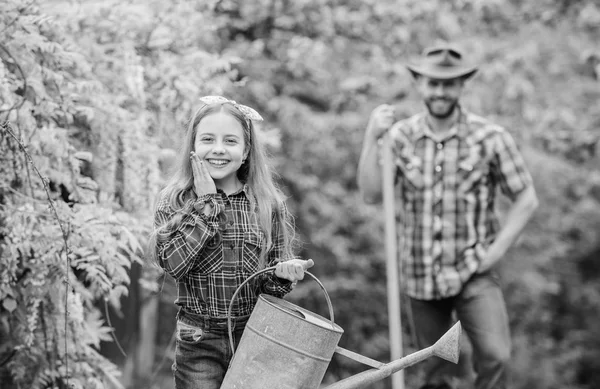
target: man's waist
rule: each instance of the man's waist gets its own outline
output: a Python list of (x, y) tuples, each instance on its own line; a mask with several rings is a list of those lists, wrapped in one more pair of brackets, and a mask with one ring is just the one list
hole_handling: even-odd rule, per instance
[[(425, 234), (425, 229), (419, 226), (404, 224), (402, 234), (400, 240), (400, 247), (405, 257), (411, 257), (416, 259), (420, 262), (436, 262), (431, 257), (438, 258), (444, 256), (443, 261), (447, 263), (460, 262), (462, 258), (468, 257), (476, 254), (478, 250), (486, 249), (496, 240), (497, 230), (496, 226), (491, 226), (485, 230), (474, 232), (462, 230), (468, 230), (468, 226)], [(419, 235), (421, 239), (414, 239), (415, 235)]]
[(403, 287), (406, 294), (414, 298), (428, 300), (450, 297), (458, 294), (466, 282), (476, 272), (476, 268), (472, 268), (467, 266), (461, 268), (445, 266), (445, 267), (432, 266), (428, 269), (423, 269), (420, 271), (411, 271), (411, 265), (404, 271)]

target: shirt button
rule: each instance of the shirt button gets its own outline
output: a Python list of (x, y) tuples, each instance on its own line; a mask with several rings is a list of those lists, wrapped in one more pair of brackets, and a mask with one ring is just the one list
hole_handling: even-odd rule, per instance
[(438, 150), (444, 149), (443, 148), (443, 144), (441, 143), (437, 143), (437, 144), (436, 146)]
[(442, 169), (441, 165), (437, 165), (435, 168), (436, 173), (437, 172), (441, 172)]
[(437, 263), (435, 263), (433, 268), (435, 273), (439, 273), (441, 269), (441, 268), (440, 264), (436, 262)]

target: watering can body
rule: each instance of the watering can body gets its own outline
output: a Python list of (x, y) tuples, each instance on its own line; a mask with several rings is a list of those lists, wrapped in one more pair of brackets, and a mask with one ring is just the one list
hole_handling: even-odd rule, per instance
[[(234, 353), (220, 389), (315, 389), (319, 388), (333, 354), (338, 353), (362, 363), (373, 368), (326, 387), (326, 389), (359, 389), (385, 378), (396, 372), (432, 356), (437, 356), (452, 362), (458, 362), (461, 327), (459, 321), (433, 345), (397, 360), (384, 364), (336, 346), (343, 333), (343, 329), (334, 322), (334, 312), (328, 293), (318, 279), (308, 272), (304, 272), (315, 280), (324, 292), (329, 309), (329, 320), (284, 300), (268, 295), (260, 295), (248, 321), (237, 349), (234, 349), (230, 320), (228, 324), (230, 345)], [(230, 317), (235, 297), (248, 278), (235, 292), (229, 307), (228, 317)], [(270, 271), (275, 268), (266, 268), (255, 274)]]
[(247, 323), (241, 339), (220, 389), (317, 389), (320, 384), (343, 332), (342, 328), (323, 317), (295, 305), (287, 301), (268, 295), (260, 295), (252, 314)]

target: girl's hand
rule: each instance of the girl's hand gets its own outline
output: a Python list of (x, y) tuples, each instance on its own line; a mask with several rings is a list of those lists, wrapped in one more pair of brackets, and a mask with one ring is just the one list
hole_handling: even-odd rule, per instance
[(203, 195), (217, 192), (216, 186), (212, 178), (209, 173), (204, 161), (194, 152), (192, 152), (190, 158), (192, 166), (194, 181), (194, 189), (198, 197)]
[(290, 281), (295, 282), (304, 278), (304, 271), (314, 266), (314, 261), (311, 259), (306, 260), (296, 259), (285, 261), (277, 263), (274, 274), (279, 278), (285, 279)]

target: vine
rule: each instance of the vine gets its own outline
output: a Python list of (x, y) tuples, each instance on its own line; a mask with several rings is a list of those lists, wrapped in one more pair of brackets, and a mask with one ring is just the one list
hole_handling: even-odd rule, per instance
[[(0, 235), (3, 239), (0, 251), (6, 267), (0, 271), (0, 297), (3, 321), (8, 323), (14, 336), (10, 350), (0, 356), (0, 368), (7, 368), (15, 384), (35, 388), (50, 384), (60, 387), (104, 387), (103, 380), (108, 379), (117, 383), (118, 369), (94, 350), (103, 341), (114, 339), (113, 330), (104, 326), (94, 301), (117, 305), (121, 296), (127, 294), (129, 281), (128, 270), (132, 260), (139, 261), (140, 246), (135, 236), (123, 226), (132, 222), (126, 215), (111, 213), (95, 204), (84, 205), (68, 204), (58, 200), (49, 180), (38, 168), (27, 147), (11, 128), (10, 124), (5, 123), (0, 127), (3, 141), (0, 148), (4, 155), (11, 155), (20, 171), (31, 165), (41, 184), (33, 184), (35, 193), (44, 192), (45, 201), (18, 192), (19, 184), (12, 188), (2, 185), (0, 189), (2, 199)], [(65, 288), (63, 294), (57, 291), (55, 280), (61, 280)], [(25, 157), (25, 163), (19, 163), (18, 149)], [(63, 302), (62, 312), (56, 310), (60, 298)], [(35, 375), (27, 370), (38, 365)], [(63, 319), (57, 318), (55, 313), (62, 313)], [(94, 377), (106, 375), (101, 381)], [(60, 342), (64, 351), (57, 350)]]
[[(64, 329), (65, 333), (64, 339), (65, 359), (64, 361), (66, 374), (65, 381), (66, 386), (69, 387), (68, 346), (68, 318), (69, 314), (68, 305), (68, 297), (70, 284), (69, 281), (69, 269), (71, 268), (70, 255), (72, 254), (68, 244), (68, 234), (59, 216), (48, 187), (48, 178), (43, 176), (38, 169), (22, 140), (18, 138), (12, 130), (8, 122), (2, 124), (0, 127), (3, 133), (6, 132), (15, 140), (25, 156), (28, 162), (42, 183), (50, 209), (60, 229), (63, 242), (66, 262), (66, 267), (64, 275), (65, 293), (64, 305), (65, 313), (65, 325)], [(34, 305), (39, 304), (40, 300), (35, 300)], [(31, 345), (32, 341), (26, 341), (26, 344)], [(30, 317), (29, 323), (34, 322)]]
[[(126, 112), (113, 102), (113, 98), (97, 79), (79, 47), (65, 35), (61, 26), (41, 11), (37, 1), (15, 1), (0, 3), (0, 109), (4, 122), (0, 126), (0, 260), (3, 265), (0, 269), (0, 379), (3, 388), (89, 388), (122, 387), (119, 368), (99, 353), (101, 342), (117, 341), (109, 317), (103, 318), (101, 306), (120, 309), (121, 299), (128, 294), (130, 283), (129, 273), (132, 263), (141, 261), (142, 249), (137, 239), (144, 234), (144, 223), (111, 201), (110, 197), (101, 199), (99, 186), (93, 176), (93, 150), (89, 152), (92, 141), (90, 130), (93, 113)], [(120, 133), (128, 121), (124, 121), (109, 131)], [(96, 128), (96, 132), (107, 133), (107, 128)], [(122, 116), (113, 119), (118, 124)], [(38, 179), (32, 180), (30, 172)]]

